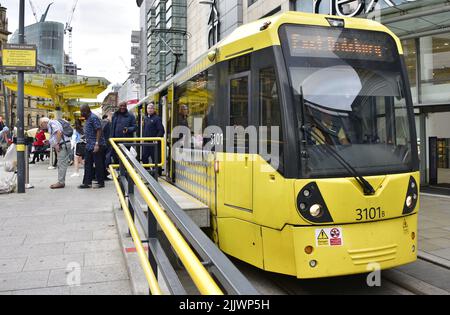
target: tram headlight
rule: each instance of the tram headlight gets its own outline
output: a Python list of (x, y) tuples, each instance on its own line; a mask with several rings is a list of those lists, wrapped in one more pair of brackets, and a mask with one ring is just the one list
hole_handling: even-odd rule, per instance
[(333, 219), (328, 209), (324, 199), (318, 187), (317, 183), (313, 182), (304, 187), (299, 193), (297, 197), (297, 208), (300, 215), (306, 220), (313, 223), (332, 223)]
[(406, 200), (406, 206), (409, 208), (411, 208), (413, 204), (413, 198), (412, 196), (408, 196)]
[(313, 204), (315, 205), (311, 206), (309, 211), (310, 211), (311, 216), (315, 217), (313, 218), (318, 218), (323, 215), (322, 206), (318, 204)]
[(416, 180), (412, 177), (411, 176), (408, 186), (408, 188), (403, 211), (403, 215), (407, 215), (412, 213), (416, 208), (419, 200), (419, 189)]

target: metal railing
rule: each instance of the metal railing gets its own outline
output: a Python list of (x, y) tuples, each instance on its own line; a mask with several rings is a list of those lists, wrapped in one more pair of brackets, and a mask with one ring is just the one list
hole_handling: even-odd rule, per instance
[[(165, 141), (161, 138), (141, 138), (137, 139), (110, 139), (111, 144), (120, 162), (119, 165), (111, 165), (110, 169), (129, 228), (133, 240), (152, 295), (158, 295), (162, 293), (158, 280), (158, 272), (162, 276), (171, 294), (178, 295), (185, 295), (186, 291), (161, 245), (158, 235), (158, 225), (162, 231), (200, 293), (207, 295), (220, 295), (224, 294), (241, 295), (255, 295), (259, 294), (250, 283), (231, 262), (179, 206), (157, 181), (160, 167), (165, 166)], [(141, 165), (136, 157), (131, 153), (130, 147), (153, 146), (156, 157), (162, 157), (152, 164)], [(139, 223), (145, 235), (145, 240), (141, 240), (135, 223)], [(137, 198), (136, 191), (145, 202), (147, 208), (145, 212)], [(148, 257), (143, 245), (145, 242), (148, 246)]]

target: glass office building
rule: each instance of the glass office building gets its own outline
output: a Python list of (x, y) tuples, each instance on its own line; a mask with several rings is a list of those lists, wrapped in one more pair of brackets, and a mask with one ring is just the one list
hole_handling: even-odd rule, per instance
[[(53, 66), (57, 73), (64, 73), (64, 25), (61, 23), (48, 21), (50, 22), (41, 22), (30, 25), (25, 28), (25, 39), (27, 44), (33, 44), (37, 46), (38, 52), (38, 59), (42, 62)], [(10, 39), (10, 43), (18, 43), (18, 31), (16, 31)]]

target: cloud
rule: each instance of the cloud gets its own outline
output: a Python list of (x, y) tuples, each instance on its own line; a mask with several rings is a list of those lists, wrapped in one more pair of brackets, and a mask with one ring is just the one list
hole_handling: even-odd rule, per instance
[[(73, 31), (73, 60), (81, 68), (80, 75), (101, 76), (113, 83), (123, 83), (128, 77), (128, 71), (120, 59), (121, 56), (129, 65), (131, 61), (131, 31), (139, 29), (139, 10), (134, 0), (79, 0), (72, 23)], [(60, 22), (65, 24), (68, 20), (74, 1), (62, 0), (32, 0), (38, 12), (39, 20), (49, 2), (54, 2), (49, 12), (47, 20)], [(14, 32), (18, 27), (19, 0), (4, 0), (0, 3), (8, 9), (7, 14), (9, 21), (9, 31)], [(25, 0), (26, 12), (25, 24), (29, 25), (35, 22), (28, 0)], [(68, 35), (65, 39), (65, 49), (68, 54)]]

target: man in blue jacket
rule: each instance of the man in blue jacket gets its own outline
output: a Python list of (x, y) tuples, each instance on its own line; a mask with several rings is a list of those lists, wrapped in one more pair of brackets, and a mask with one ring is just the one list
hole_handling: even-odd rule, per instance
[[(134, 115), (128, 111), (127, 102), (123, 102), (119, 104), (119, 110), (114, 114), (112, 118), (110, 138), (133, 138), (134, 134), (137, 130), (136, 120)], [(114, 152), (113, 157), (115, 162), (119, 163), (118, 159), (116, 154)]]
[[(157, 115), (154, 103), (150, 103), (147, 108), (147, 114), (144, 119), (144, 137), (149, 138), (162, 138), (165, 134), (165, 130), (161, 118)], [(150, 156), (154, 164), (156, 158), (160, 163), (161, 146), (159, 144), (158, 157), (155, 157), (155, 150), (154, 146), (144, 147), (143, 152), (143, 158), (142, 160), (143, 164), (149, 164)]]

